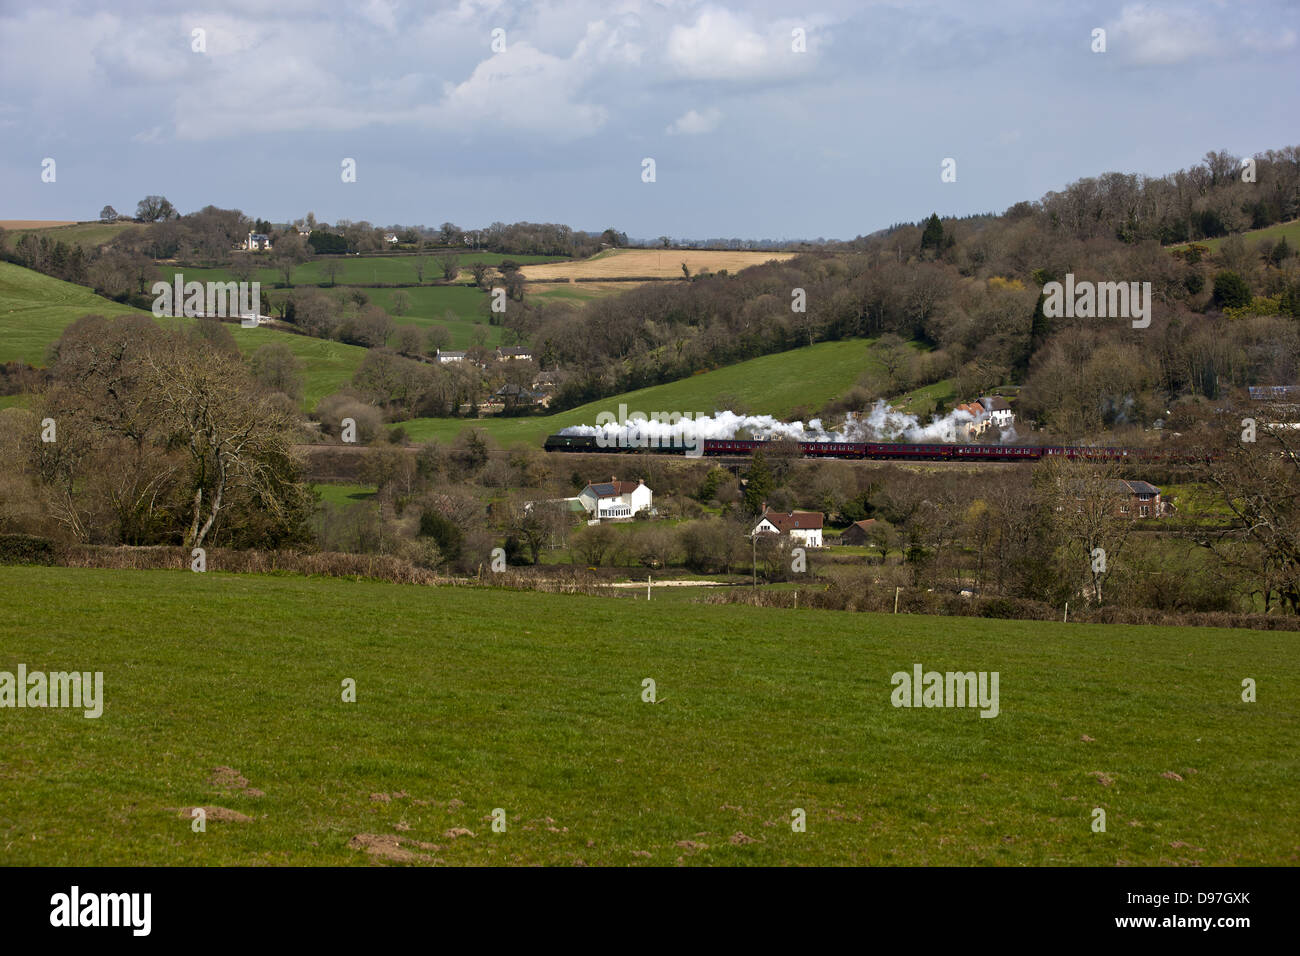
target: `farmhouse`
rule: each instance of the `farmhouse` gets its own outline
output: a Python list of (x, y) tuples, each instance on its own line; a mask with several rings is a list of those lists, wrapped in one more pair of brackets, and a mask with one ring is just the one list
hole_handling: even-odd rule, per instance
[(821, 548), (822, 542), (823, 516), (821, 512), (792, 511), (785, 513), (770, 511), (764, 503), (762, 516), (750, 534), (775, 534), (808, 547)]
[(272, 243), (268, 235), (250, 232), (242, 247), (248, 251), (272, 251)]
[(464, 351), (436, 350), (435, 356), (440, 363), (460, 362), (465, 360), (467, 353)]
[(496, 358), (501, 361), (524, 360), (522, 361), (532, 360), (533, 356), (531, 348), (526, 347), (512, 346), (510, 347), (498, 347), (496, 350)]
[(844, 545), (866, 546), (873, 544), (871, 534), (876, 523), (876, 519), (865, 519), (854, 523), (841, 534), (840, 543)]
[(1117, 514), (1124, 516), (1135, 516), (1141, 518), (1154, 517), (1159, 518), (1168, 513), (1169, 507), (1167, 502), (1162, 501), (1160, 488), (1143, 481), (1133, 481), (1117, 479), (1114, 484), (1115, 490), (1122, 496), (1117, 506)]
[(641, 511), (653, 511), (653, 498), (651, 489), (642, 482), (619, 481), (615, 476), (608, 482), (590, 483), (578, 494), (578, 499), (594, 521), (606, 520), (629, 519)]

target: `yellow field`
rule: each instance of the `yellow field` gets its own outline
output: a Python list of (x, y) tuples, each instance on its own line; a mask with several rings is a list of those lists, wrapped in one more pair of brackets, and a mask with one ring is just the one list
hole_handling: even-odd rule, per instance
[(693, 276), (702, 271), (716, 272), (724, 269), (733, 272), (773, 260), (784, 261), (794, 257), (795, 253), (664, 249), (626, 249), (612, 251), (587, 259), (569, 262), (524, 266), (520, 271), (526, 279), (612, 279), (630, 277), (683, 278), (682, 263), (686, 264)]
[(18, 229), (23, 230), (33, 230), (70, 225), (75, 225), (76, 221), (30, 220), (0, 220), (0, 228), (8, 230)]

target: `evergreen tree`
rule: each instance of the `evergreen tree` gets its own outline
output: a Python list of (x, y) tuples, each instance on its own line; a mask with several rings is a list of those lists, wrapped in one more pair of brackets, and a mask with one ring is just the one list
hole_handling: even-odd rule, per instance
[(942, 224), (936, 212), (932, 214), (926, 222), (921, 239), (921, 250), (923, 254), (926, 249), (933, 249), (936, 255), (944, 248), (944, 232)]
[(746, 509), (756, 516), (762, 513), (763, 506), (773, 487), (772, 477), (761, 449), (756, 449), (751, 462), (751, 466), (746, 476), (747, 483), (744, 495)]

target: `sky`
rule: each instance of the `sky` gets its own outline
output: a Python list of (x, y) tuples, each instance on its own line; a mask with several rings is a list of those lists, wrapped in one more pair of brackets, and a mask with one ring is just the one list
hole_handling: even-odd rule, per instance
[[(1096, 3), (1049, 0), (837, 0), (774, 3), (763, 0), (574, 0), (563, 2), (352, 0), (345, 3), (239, 0), (220, 5), (0, 0), (0, 219), (94, 219), (106, 203), (127, 214), (147, 194), (163, 194), (183, 213), (211, 204), (283, 223), (314, 212), (319, 220), (480, 227), (495, 221), (559, 222), (590, 231), (613, 227), (637, 238), (847, 239), (925, 216), (996, 212), (1079, 179), (1114, 170), (1158, 176), (1194, 164), (1211, 148), (1243, 155), (1300, 142), (1300, 5), (1292, 0)], [(955, 181), (942, 182), (943, 160), (955, 160)], [(355, 182), (342, 181), (346, 159), (355, 161)], [(1105, 52), (1093, 52), (1097, 29), (1105, 31)], [(644, 182), (645, 159), (654, 160), (654, 182)]]

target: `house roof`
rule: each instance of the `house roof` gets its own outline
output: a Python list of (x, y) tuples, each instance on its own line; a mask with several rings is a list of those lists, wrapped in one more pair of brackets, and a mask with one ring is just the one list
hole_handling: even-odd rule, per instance
[(513, 346), (509, 347), (498, 347), (496, 351), (501, 355), (506, 355), (519, 356), (532, 354), (532, 349), (527, 347), (520, 347)]
[[(849, 528), (857, 528), (863, 531), (869, 531), (876, 522), (876, 519), (864, 519), (853, 523)], [(846, 529), (847, 533), (850, 529)]]
[(820, 530), (823, 526), (823, 516), (821, 512), (813, 512), (793, 511), (784, 513), (765, 510), (760, 518), (760, 524), (764, 519), (774, 526), (782, 535), (794, 530)]
[(630, 494), (643, 484), (641, 482), (621, 481), (613, 480), (608, 482), (588, 483), (584, 491), (590, 490), (597, 498), (615, 497), (626, 494)]
[(1248, 386), (1249, 395), (1252, 400), (1265, 400), (1275, 398), (1300, 398), (1300, 386), (1272, 385), (1274, 386)]
[(1010, 406), (1004, 399), (999, 396), (984, 396), (979, 399), (980, 404), (989, 411), (1010, 411)]
[(987, 410), (977, 401), (956, 405), (954, 410), (967, 412), (977, 419), (985, 415)]

